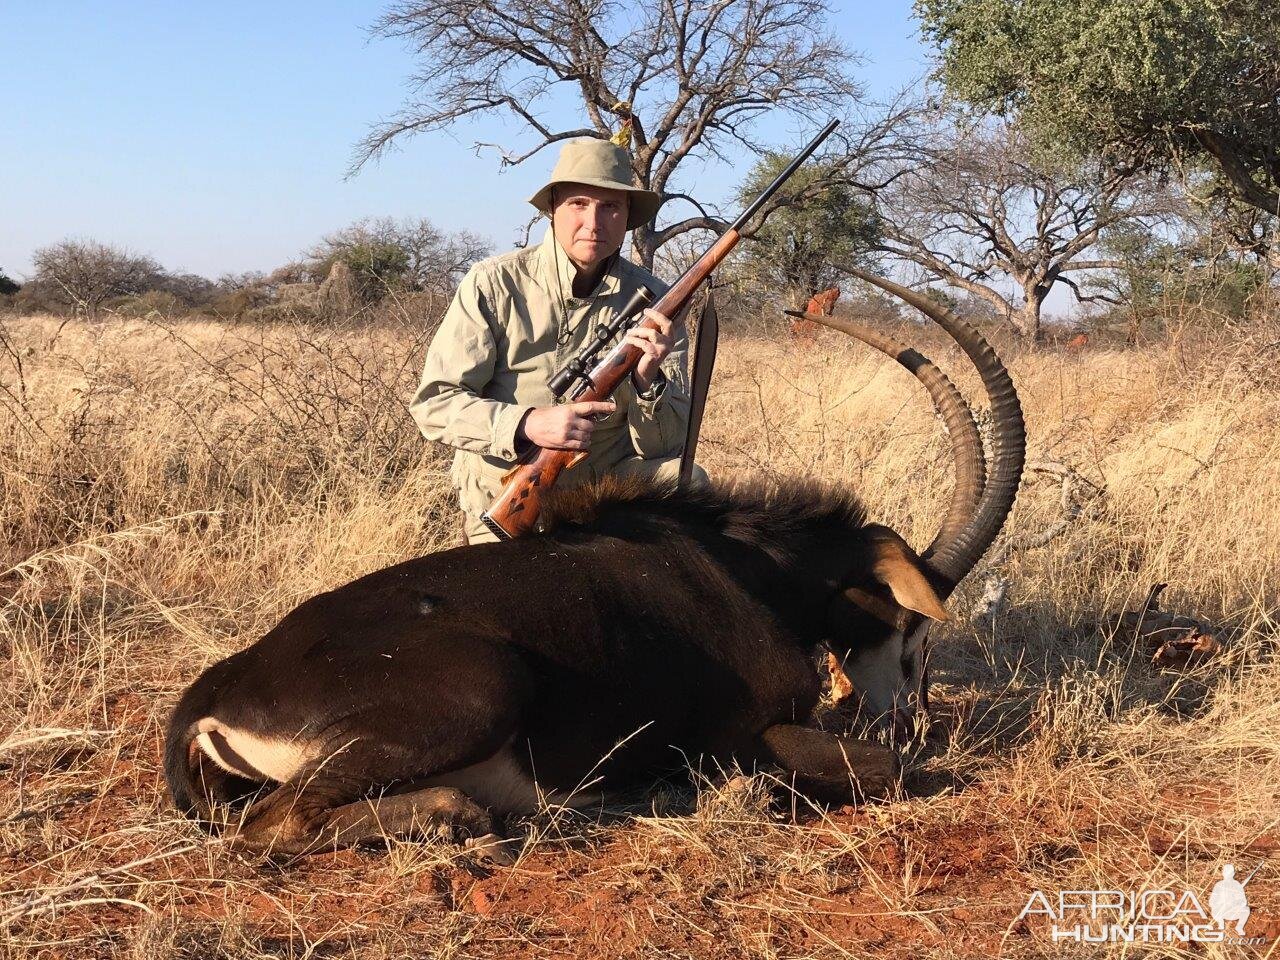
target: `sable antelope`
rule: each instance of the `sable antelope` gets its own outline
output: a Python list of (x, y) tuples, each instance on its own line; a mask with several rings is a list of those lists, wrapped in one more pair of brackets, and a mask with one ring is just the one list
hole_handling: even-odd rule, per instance
[(930, 621), (948, 617), (943, 602), (993, 540), (1011, 507), (1022, 469), (1024, 433), (1017, 399), (1004, 367), (976, 330), (924, 297), (881, 278), (864, 277), (933, 316), (974, 360), (991, 400), (994, 427), (989, 481), (971, 414), (953, 385), (918, 354), (847, 321), (812, 317), (891, 353), (923, 382), (948, 425), (958, 479), (942, 530), (921, 557), (890, 529), (871, 523), (854, 495), (806, 483), (685, 491), (608, 481), (550, 498), (549, 530), (513, 541), (456, 548), (398, 564), (303, 602), (254, 645), (208, 668), (179, 700), (168, 731), (164, 770), (175, 803), (192, 815), (207, 815), (210, 800), (231, 801), (268, 782), (279, 786), (249, 806), (233, 840), (249, 849), (297, 854), (324, 845), (441, 829), (475, 840), (502, 859), (493, 814), (529, 812), (542, 800), (579, 806), (696, 758), (780, 767), (802, 793), (840, 801), (886, 789), (900, 771), (894, 749), (805, 727), (821, 695), (815, 660), (827, 648), (838, 656), (869, 707), (900, 731), (925, 693), (924, 641)]

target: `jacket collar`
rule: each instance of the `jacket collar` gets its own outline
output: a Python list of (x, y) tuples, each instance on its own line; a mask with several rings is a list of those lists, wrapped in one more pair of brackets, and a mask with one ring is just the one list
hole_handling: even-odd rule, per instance
[[(565, 301), (574, 300), (572, 289), (578, 270), (572, 261), (559, 245), (552, 228), (548, 227), (540, 246), (538, 256), (542, 280), (550, 296), (554, 299), (562, 294)], [(597, 286), (585, 300), (617, 293), (621, 288), (621, 251), (612, 255), (608, 266)]]

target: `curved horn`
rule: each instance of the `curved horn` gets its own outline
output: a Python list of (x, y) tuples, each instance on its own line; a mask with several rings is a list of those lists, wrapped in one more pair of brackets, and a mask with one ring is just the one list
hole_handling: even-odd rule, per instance
[(936, 539), (932, 553), (924, 557), (931, 568), (953, 589), (971, 570), (996, 537), (1011, 511), (1020, 483), (1025, 461), (1025, 425), (1017, 393), (1007, 370), (987, 341), (975, 328), (936, 302), (909, 288), (852, 267), (845, 267), (848, 273), (885, 291), (918, 309), (949, 333), (976, 366), (989, 400), (992, 418), (991, 448), (992, 454), (986, 486), (972, 518), (956, 536)]
[(959, 391), (938, 367), (914, 349), (867, 327), (842, 318), (786, 309), (786, 314), (822, 324), (856, 338), (890, 357), (914, 375), (924, 387), (946, 426), (955, 467), (955, 482), (949, 507), (940, 530), (924, 556), (930, 556), (941, 543), (955, 540), (977, 508), (985, 486), (985, 466), (980, 435), (971, 412)]

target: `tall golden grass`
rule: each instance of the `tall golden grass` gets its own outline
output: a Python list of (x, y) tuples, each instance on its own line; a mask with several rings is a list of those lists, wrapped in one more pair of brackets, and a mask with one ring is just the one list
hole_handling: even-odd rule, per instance
[[(418, 438), (404, 408), (426, 345), (419, 331), (401, 328), (239, 327), (207, 321), (112, 320), (95, 325), (41, 317), (4, 319), (0, 356), (0, 670), (0, 957), (569, 956), (807, 957), (1079, 954), (1083, 948), (1049, 941), (1047, 923), (1017, 918), (1031, 890), (1189, 888), (1205, 898), (1224, 861), (1248, 870), (1280, 851), (1280, 673), (1274, 663), (1280, 542), (1280, 381), (1228, 338), (1089, 352), (1007, 350), (1029, 423), (1031, 471), (996, 558), (952, 599), (958, 620), (935, 632), (935, 715), (900, 796), (855, 810), (809, 812), (798, 824), (762, 802), (762, 783), (661, 789), (627, 816), (595, 821), (553, 810), (532, 820), (530, 850), (513, 871), (487, 875), (447, 845), (394, 843), (389, 852), (341, 852), (284, 868), (238, 860), (169, 809), (158, 767), (164, 724), (178, 692), (207, 664), (250, 643), (300, 600), (382, 566), (456, 543), (458, 527), (443, 455)], [(715, 478), (813, 476), (860, 491), (875, 515), (918, 545), (929, 540), (946, 506), (951, 471), (942, 430), (909, 375), (858, 345), (826, 333), (812, 347), (739, 334), (724, 342), (699, 458)], [(1219, 624), (1230, 639), (1224, 654), (1188, 670), (1156, 670), (1135, 638), (1106, 627), (1108, 616), (1138, 605), (1155, 582), (1169, 583), (1163, 606)], [(1280, 937), (1279, 861), (1252, 881), (1250, 935)], [(974, 397), (975, 384), (951, 347), (930, 334), (927, 351)], [(978, 597), (997, 580), (1007, 591), (1002, 605), (977, 616)], [(1236, 956), (1248, 948), (1224, 944), (1207, 955)]]

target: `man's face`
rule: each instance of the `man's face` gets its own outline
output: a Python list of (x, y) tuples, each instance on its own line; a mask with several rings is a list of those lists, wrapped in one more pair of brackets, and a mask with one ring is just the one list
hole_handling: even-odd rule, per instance
[(553, 222), (554, 234), (561, 247), (580, 270), (589, 270), (620, 249), (627, 227), (629, 199), (624, 191), (579, 184), (559, 184), (553, 190)]

